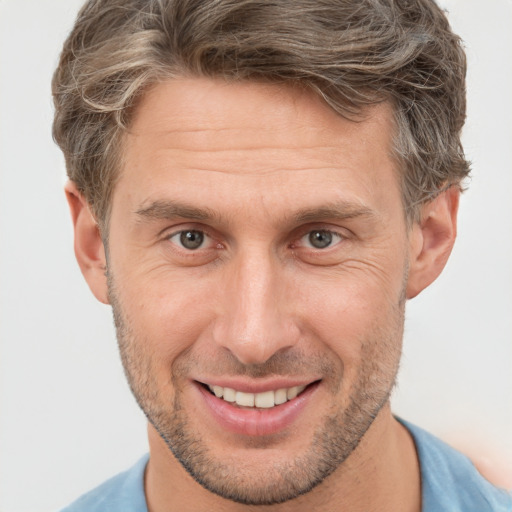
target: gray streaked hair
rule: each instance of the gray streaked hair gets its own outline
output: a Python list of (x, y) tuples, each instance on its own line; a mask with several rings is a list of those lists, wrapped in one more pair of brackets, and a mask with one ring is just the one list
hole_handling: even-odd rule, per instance
[(52, 84), (55, 107), (54, 138), (64, 152), (68, 175), (84, 196), (102, 227), (106, 227), (112, 193), (121, 167), (123, 138), (139, 99), (151, 85), (176, 76), (218, 77), (229, 81), (252, 80), (289, 84), (313, 91), (340, 115), (356, 121), (368, 106), (387, 101), (394, 108), (396, 131), (392, 150), (401, 178), (403, 203), (408, 220), (417, 218), (419, 207), (447, 187), (460, 185), (469, 172), (469, 165), (464, 156), (460, 136), (465, 117), (465, 83), (466, 61), (460, 38), (453, 33), (443, 11), (431, 0), (89, 0), (81, 10), (63, 49)]

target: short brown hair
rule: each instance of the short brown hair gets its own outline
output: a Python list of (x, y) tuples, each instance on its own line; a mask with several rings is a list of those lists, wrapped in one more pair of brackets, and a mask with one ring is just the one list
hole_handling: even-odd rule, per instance
[(120, 168), (123, 135), (139, 98), (148, 87), (162, 80), (178, 76), (220, 77), (229, 80), (260, 80), (292, 84), (314, 91), (342, 116), (354, 118), (368, 105), (388, 100), (394, 106), (396, 129), (393, 151), (401, 171), (403, 200), (408, 219), (414, 218), (419, 206), (446, 187), (460, 184), (470, 171), (459, 139), (465, 116), (465, 82), (466, 62), (460, 39), (451, 30), (445, 15), (433, 0), (226, 0), (89, 0), (81, 10), (71, 33), (65, 43), (52, 85), (55, 105), (54, 138), (64, 152), (69, 177), (83, 194), (101, 224), (107, 222), (111, 197)]

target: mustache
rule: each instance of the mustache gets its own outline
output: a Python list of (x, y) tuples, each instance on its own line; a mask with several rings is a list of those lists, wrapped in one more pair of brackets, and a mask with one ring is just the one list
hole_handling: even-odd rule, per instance
[(189, 375), (199, 368), (202, 372), (212, 376), (241, 376), (256, 379), (274, 376), (287, 376), (320, 375), (324, 378), (339, 376), (343, 373), (343, 362), (334, 355), (324, 354), (307, 354), (299, 350), (286, 350), (288, 351), (274, 353), (266, 362), (246, 364), (240, 361), (231, 352), (225, 352), (216, 355), (214, 359), (201, 357), (196, 354), (184, 354), (175, 361), (172, 368), (174, 376)]

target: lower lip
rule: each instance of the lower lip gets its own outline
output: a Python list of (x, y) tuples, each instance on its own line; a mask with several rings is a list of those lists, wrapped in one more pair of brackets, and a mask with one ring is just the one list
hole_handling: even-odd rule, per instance
[(319, 383), (311, 384), (297, 397), (283, 404), (266, 409), (247, 409), (237, 407), (210, 393), (203, 385), (196, 383), (196, 387), (200, 392), (208, 408), (220, 426), (224, 429), (233, 433), (250, 436), (264, 436), (278, 433), (290, 426), (304, 410), (311, 398)]

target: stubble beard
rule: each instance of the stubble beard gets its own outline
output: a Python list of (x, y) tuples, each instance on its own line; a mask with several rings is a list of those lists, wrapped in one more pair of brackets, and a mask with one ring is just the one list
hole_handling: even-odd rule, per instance
[[(388, 403), (398, 371), (403, 331), (405, 300), (401, 299), (395, 309), (393, 325), (387, 329), (376, 328), (370, 339), (361, 344), (361, 365), (345, 408), (329, 413), (320, 421), (309, 446), (303, 454), (287, 461), (268, 462), (264, 469), (252, 466), (250, 461), (239, 461), (236, 467), (229, 458), (222, 459), (215, 456), (193, 427), (184, 404), (182, 388), (193, 361), (185, 355), (178, 357), (172, 365), (169, 379), (175, 396), (171, 401), (158, 390), (162, 387), (155, 377), (154, 362), (145, 340), (136, 337), (124, 312), (113, 282), (109, 273), (109, 296), (113, 311), (120, 353), (128, 383), (141, 409), (184, 469), (204, 488), (228, 500), (247, 505), (269, 505), (283, 503), (311, 491), (342, 465), (354, 451), (382, 408)], [(277, 354), (264, 364), (249, 368), (233, 362), (228, 364), (230, 374), (235, 374), (233, 368), (238, 367), (239, 372), (253, 376), (287, 375), (291, 366), (296, 374), (301, 363), (305, 374), (311, 374), (311, 370), (321, 370), (330, 391), (334, 394), (343, 386), (343, 364), (334, 362), (331, 354), (305, 358), (298, 355)], [(261, 441), (259, 448), (263, 450), (276, 443)]]

